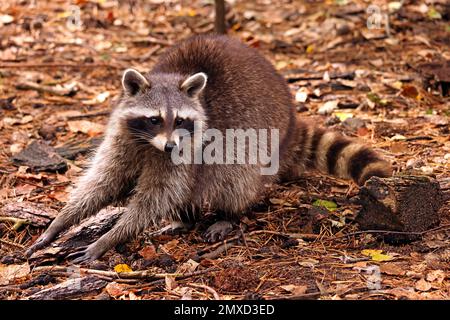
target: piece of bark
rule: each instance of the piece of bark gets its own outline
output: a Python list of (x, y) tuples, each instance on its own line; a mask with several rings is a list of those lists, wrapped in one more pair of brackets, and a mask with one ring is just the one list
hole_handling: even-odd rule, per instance
[(50, 208), (46, 208), (42, 205), (30, 202), (9, 202), (4, 205), (0, 210), (0, 216), (11, 217), (26, 220), (30, 224), (34, 226), (40, 227), (44, 227), (48, 225), (56, 216), (58, 212), (55, 210)]
[(99, 146), (103, 139), (103, 138), (94, 137), (87, 140), (77, 141), (72, 141), (67, 143), (62, 146), (54, 149), (62, 157), (66, 159), (73, 160), (79, 155), (84, 155), (93, 151)]
[(87, 276), (82, 278), (78, 277), (72, 278), (65, 281), (52, 287), (44, 289), (33, 294), (27, 297), (30, 300), (54, 300), (73, 299), (85, 296), (91, 294), (95, 293), (96, 294), (106, 286), (108, 282), (96, 276)]
[(25, 166), (29, 167), (33, 171), (39, 172), (42, 171), (63, 172), (67, 170), (68, 166), (65, 160), (61, 156), (56, 153), (54, 149), (42, 141), (37, 140), (33, 142), (29, 145), (22, 151), (12, 157), (13, 163), (18, 166)]
[(408, 232), (411, 234), (386, 234), (384, 238), (388, 241), (411, 241), (420, 238), (420, 232), (426, 231), (439, 224), (439, 210), (443, 203), (443, 195), (438, 182), (434, 179), (426, 176), (394, 176), (396, 177), (385, 178), (373, 177), (367, 181), (360, 191), (359, 197), (362, 208), (356, 217), (356, 221), (362, 230), (382, 230), (393, 231)]
[(51, 246), (45, 249), (36, 252), (30, 257), (30, 261), (35, 264), (39, 264), (64, 258), (68, 254), (69, 254), (79, 247), (85, 246), (93, 242), (106, 232), (112, 227), (123, 212), (124, 208), (109, 207), (102, 210), (96, 215), (84, 220), (81, 224), (74, 226), (64, 233), (57, 239), (53, 242)]

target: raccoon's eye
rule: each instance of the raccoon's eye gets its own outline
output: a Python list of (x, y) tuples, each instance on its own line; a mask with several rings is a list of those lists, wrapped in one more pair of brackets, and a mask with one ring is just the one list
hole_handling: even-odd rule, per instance
[(176, 126), (180, 126), (184, 121), (184, 119), (180, 118), (176, 118), (175, 122)]
[(151, 123), (151, 124), (156, 125), (160, 123), (161, 119), (158, 117), (150, 117), (149, 119)]

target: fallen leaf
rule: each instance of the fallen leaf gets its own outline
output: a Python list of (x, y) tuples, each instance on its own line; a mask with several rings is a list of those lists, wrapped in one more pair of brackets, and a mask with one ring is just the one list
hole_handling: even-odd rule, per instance
[(370, 257), (372, 261), (376, 261), (380, 262), (385, 261), (389, 261), (393, 259), (393, 257), (389, 255), (383, 254), (382, 255), (382, 250), (365, 249), (361, 251), (362, 254)]
[(156, 251), (155, 247), (153, 245), (149, 245), (145, 247), (138, 252), (144, 259), (149, 260), (155, 258), (157, 254)]
[(441, 284), (444, 280), (446, 276), (445, 272), (442, 270), (436, 270), (429, 272), (426, 277), (426, 280), (430, 282), (437, 282), (435, 283)]
[(0, 263), (0, 285), (7, 285), (13, 281), (13, 280), (27, 276), (30, 272), (30, 267), (28, 263), (23, 263), (25, 264), (15, 265), (1, 265)]
[(177, 287), (177, 283), (176, 282), (175, 277), (171, 276), (166, 276), (165, 279), (166, 290), (169, 291), (171, 291)]
[(431, 284), (424, 279), (423, 278), (416, 282), (415, 289), (419, 291), (424, 291), (422, 292), (429, 291), (431, 288)]
[(333, 101), (328, 101), (324, 103), (320, 108), (319, 106), (318, 113), (321, 114), (329, 114), (333, 112), (338, 106), (338, 101), (336, 100), (331, 100)]
[(295, 99), (297, 102), (301, 102), (302, 103), (306, 102), (306, 101), (308, 97), (308, 90), (306, 88), (302, 87), (296, 92)]
[(433, 7), (430, 7), (427, 14), (430, 19), (442, 19), (442, 15)]
[(3, 25), (9, 24), (13, 22), (14, 21), (14, 17), (10, 15), (4, 14), (2, 15), (0, 15), (0, 24)]
[(126, 289), (126, 285), (115, 282), (110, 282), (105, 288), (106, 292), (111, 296), (114, 297), (118, 297), (128, 293), (128, 291), (124, 289)]
[(20, 124), (26, 124), (32, 122), (34, 118), (32, 117), (34, 116), (28, 115), (27, 115), (23, 117), (20, 122), (22, 123)]
[(380, 265), (380, 272), (389, 275), (404, 275), (406, 272), (404, 268), (404, 267), (394, 263), (386, 263)]
[(114, 267), (114, 271), (118, 273), (127, 272), (132, 272), (132, 269), (126, 264), (119, 264)]
[(415, 86), (409, 85), (404, 85), (400, 93), (402, 95), (409, 98), (418, 99), (419, 95), (419, 91), (418, 90)]
[(403, 154), (409, 151), (408, 145), (404, 142), (403, 141), (400, 141), (392, 143), (390, 147), (391, 151), (392, 152), (398, 154)]
[(294, 295), (301, 295), (307, 292), (307, 286), (301, 285), (300, 286), (296, 285), (284, 285), (279, 287), (286, 291), (293, 294)]
[(345, 121), (345, 120), (353, 117), (353, 114), (348, 112), (338, 112), (334, 113), (335, 116), (339, 118), (342, 122)]
[(189, 259), (189, 260), (181, 265), (177, 268), (177, 273), (189, 273), (194, 272), (197, 268), (199, 264), (199, 263), (191, 259)]
[(269, 200), (272, 204), (277, 205), (284, 206), (288, 206), (288, 207), (292, 206), (292, 204), (283, 199), (275, 198), (270, 198)]
[(161, 248), (164, 252), (169, 253), (178, 246), (179, 241), (176, 239), (174, 239), (161, 246)]
[(337, 204), (335, 203), (336, 202), (325, 200), (318, 199), (313, 202), (313, 206), (319, 207), (323, 207), (330, 211), (335, 211), (337, 208)]
[(75, 133), (79, 132), (87, 134), (90, 136), (95, 136), (100, 134), (104, 132), (104, 128), (105, 129), (103, 125), (86, 120), (78, 120), (74, 121), (68, 121), (69, 130)]

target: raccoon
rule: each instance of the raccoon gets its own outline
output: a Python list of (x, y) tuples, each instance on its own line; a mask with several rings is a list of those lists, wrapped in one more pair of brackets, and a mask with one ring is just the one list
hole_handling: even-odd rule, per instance
[[(180, 222), (186, 214), (198, 217), (205, 203), (213, 210), (224, 213), (229, 217), (237, 217), (258, 200), (266, 184), (298, 177), (306, 170), (317, 169), (339, 177), (352, 179), (361, 185), (372, 176), (388, 177), (392, 172), (391, 165), (372, 149), (337, 132), (329, 131), (297, 118), (294, 104), (286, 81), (261, 54), (238, 41), (226, 36), (195, 36), (181, 42), (167, 50), (148, 74), (142, 74), (133, 69), (125, 70), (122, 79), (123, 91), (110, 117), (104, 140), (98, 149), (87, 172), (81, 177), (68, 202), (50, 226), (27, 252), (28, 255), (50, 244), (60, 232), (113, 203), (128, 200), (127, 208), (114, 227), (95, 242), (73, 254), (74, 262), (79, 263), (95, 260), (117, 244), (136, 236), (149, 226), (164, 220)], [(261, 175), (262, 163), (224, 164), (187, 163), (175, 164), (171, 156), (182, 140), (195, 133), (195, 124), (201, 124), (201, 133), (211, 127), (223, 133), (228, 129), (277, 129), (279, 136), (279, 168), (276, 174)], [(213, 241), (222, 239), (230, 229), (229, 223), (220, 220), (216, 225), (221, 228), (210, 227), (206, 234)], [(193, 151), (203, 150), (208, 143), (196, 147), (194, 142)]]

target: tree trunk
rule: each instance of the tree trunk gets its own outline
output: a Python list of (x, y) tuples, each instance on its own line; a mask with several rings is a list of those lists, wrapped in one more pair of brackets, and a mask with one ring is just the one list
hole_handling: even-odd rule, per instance
[(384, 230), (393, 231), (408, 232), (411, 234), (386, 234), (385, 240), (392, 241), (410, 241), (420, 238), (420, 232), (426, 231), (439, 224), (439, 210), (443, 203), (443, 194), (437, 181), (426, 176), (395, 176), (397, 177), (385, 178), (373, 177), (367, 181), (365, 185), (361, 188), (359, 196), (362, 207), (356, 219), (361, 229), (366, 230)]
[(226, 32), (225, 17), (225, 1), (223, 0), (215, 0), (215, 32), (218, 34), (225, 34)]

